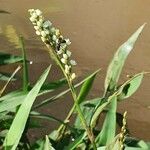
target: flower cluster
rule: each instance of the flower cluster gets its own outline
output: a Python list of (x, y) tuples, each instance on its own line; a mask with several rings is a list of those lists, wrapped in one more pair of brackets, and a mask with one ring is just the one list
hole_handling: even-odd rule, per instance
[(29, 9), (30, 16), (31, 14), (30, 20), (34, 26), (35, 30), (36, 30), (36, 34), (41, 37), (41, 39), (48, 47), (51, 46), (53, 50), (54, 50), (58, 57), (58, 58), (63, 66), (65, 72), (70, 78), (72, 80), (76, 77), (75, 73), (72, 73), (72, 66), (76, 65), (76, 62), (74, 60), (70, 60), (71, 53), (68, 49), (68, 47), (71, 43), (69, 39), (64, 39), (59, 30), (54, 27), (50, 21), (46, 21), (42, 15), (42, 12), (38, 9)]
[(125, 138), (126, 131), (127, 117), (127, 111), (125, 111), (123, 115), (123, 117), (122, 124), (123, 124), (121, 129), (120, 138), (120, 150), (124, 150), (124, 146)]

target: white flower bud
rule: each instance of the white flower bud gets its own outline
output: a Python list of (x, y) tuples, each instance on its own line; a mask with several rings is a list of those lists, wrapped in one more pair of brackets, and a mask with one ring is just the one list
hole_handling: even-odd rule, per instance
[(50, 31), (48, 30), (44, 30), (47, 35), (51, 34), (50, 33)]
[(55, 28), (53, 26), (50, 30), (50, 32), (53, 32), (51, 33), (55, 32)]
[(34, 11), (32, 14), (32, 17), (36, 19), (38, 17), (36, 13)]
[(74, 73), (72, 73), (71, 78), (71, 80), (74, 80), (76, 78), (76, 74)]
[(68, 74), (70, 73), (70, 70), (71, 66), (65, 65), (65, 73)]
[(38, 16), (39, 16), (43, 13), (38, 9), (36, 10), (35, 11)]
[(67, 60), (63, 58), (61, 58), (61, 62), (64, 64), (67, 64)]
[(63, 53), (64, 52), (60, 49), (61, 50), (57, 51), (57, 55), (58, 53), (59, 55)]
[(38, 22), (37, 20), (37, 26), (42, 27), (43, 22), (41, 21), (43, 20), (39, 20)]
[(39, 30), (40, 29), (39, 26), (34, 26), (35, 31), (36, 30)]
[(74, 66), (75, 65), (77, 65), (76, 61), (74, 60), (70, 60), (70, 64)]
[(68, 59), (68, 55), (67, 54), (63, 54), (63, 58), (66, 59)]
[(69, 39), (65, 39), (67, 45), (70, 45), (71, 43)]
[(66, 53), (68, 56), (69, 58), (71, 56), (71, 52), (68, 50), (67, 49)]
[(38, 35), (42, 34), (40, 32), (40, 31), (37, 30), (36, 33)]
[(41, 31), (41, 35), (42, 37), (46, 37), (46, 35), (45, 31)]
[(45, 28), (48, 28), (52, 26), (52, 23), (49, 21), (45, 21), (43, 24), (44, 29)]
[(70, 73), (68, 69), (65, 69), (65, 73), (68, 74)]
[(60, 35), (60, 31), (61, 30), (57, 29), (55, 31), (56, 36), (59, 36)]
[(52, 37), (53, 41), (56, 41), (57, 39), (56, 35), (53, 35)]
[(28, 11), (31, 15), (34, 11), (34, 9), (29, 9)]
[(60, 46), (61, 49), (64, 50), (66, 49), (67, 45), (65, 43), (61, 43)]
[(35, 18), (31, 16), (30, 19), (31, 22), (35, 22), (37, 20)]
[(41, 37), (41, 39), (44, 43), (47, 39), (45, 37)]

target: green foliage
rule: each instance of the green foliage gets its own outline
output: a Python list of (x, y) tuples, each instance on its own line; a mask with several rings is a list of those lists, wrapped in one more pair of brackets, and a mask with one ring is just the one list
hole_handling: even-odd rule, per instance
[(19, 142), (23, 132), (24, 131), (27, 120), (32, 106), (39, 92), (41, 87), (45, 80), (49, 72), (50, 68), (50, 66), (43, 74), (37, 82), (35, 86), (33, 88), (28, 94), (25, 98), (24, 102), (22, 104), (17, 112), (17, 113), (13, 121), (8, 133), (7, 133), (3, 146), (4, 146), (6, 150), (13, 149), (15, 150)]
[(85, 79), (85, 81), (82, 86), (79, 93), (77, 100), (79, 104), (83, 102), (88, 94), (93, 84), (95, 78), (97, 74), (100, 70), (98, 70), (92, 74)]
[[(65, 74), (63, 66), (55, 53), (52, 54), (52, 55), (63, 72), (65, 78), (59, 79), (55, 81), (48, 81), (44, 84), (50, 70), (50, 67), (45, 71), (34, 86), (31, 85), (28, 74), (28, 62), (26, 58), (26, 52), (23, 39), (24, 38), (20, 37), (20, 43), (22, 51), (22, 56), (16, 56), (9, 54), (0, 53), (0, 65), (8, 65), (14, 63), (21, 65), (23, 70), (22, 87), (16, 91), (12, 91), (0, 97), (0, 145), (3, 145), (4, 150), (20, 150), (18, 149), (27, 150), (72, 150), (77, 149), (86, 150), (121, 150), (121, 146), (125, 148), (125, 150), (146, 150), (150, 149), (150, 144), (125, 135), (123, 143), (120, 142), (120, 134), (116, 135), (117, 123), (116, 117), (117, 113), (117, 103), (132, 96), (138, 89), (146, 72), (142, 72), (134, 75), (118, 86), (118, 81), (125, 62), (134, 45), (145, 25), (144, 23), (124, 44), (122, 44), (115, 54), (108, 68), (104, 85), (104, 95), (88, 100), (86, 99), (91, 90), (96, 76), (100, 70), (96, 71), (81, 81), (76, 84), (74, 84), (69, 76)], [(73, 105), (68, 114), (66, 119), (62, 120), (50, 114), (41, 113), (38, 109), (47, 105), (50, 105), (70, 92), (74, 101)], [(31, 143), (27, 135), (33, 127), (38, 133), (38, 129), (43, 127), (42, 120), (48, 120), (50, 123), (57, 122), (60, 126), (59, 128), (52, 131), (48, 131), (47, 135), (40, 138)], [(9, 81), (12, 75), (0, 73), (0, 80)], [(43, 99), (34, 105), (33, 104), (38, 96), (39, 96)], [(104, 122), (101, 119), (101, 114), (105, 112)], [(61, 92), (56, 94), (57, 89), (62, 88)], [(68, 84), (69, 88), (65, 90), (63, 87)], [(81, 86), (77, 95), (76, 88)], [(10, 80), (18, 80), (14, 76)], [(44, 98), (47, 93), (49, 94), (47, 99)], [(103, 126), (100, 129), (99, 123)], [(57, 102), (61, 105), (61, 100)], [(74, 116), (74, 119), (70, 118)]]
[(108, 68), (106, 77), (105, 82), (105, 94), (108, 91), (114, 90), (116, 86), (118, 81), (124, 64), (127, 57), (133, 48), (134, 45), (139, 35), (142, 31), (145, 25), (146, 24), (144, 24), (122, 45), (119, 48), (115, 54), (112, 61), (109, 66)]

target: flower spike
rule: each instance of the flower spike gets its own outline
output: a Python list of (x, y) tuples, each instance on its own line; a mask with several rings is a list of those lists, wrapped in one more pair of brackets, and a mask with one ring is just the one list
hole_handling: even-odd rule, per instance
[(30, 16), (30, 20), (34, 26), (35, 31), (37, 35), (41, 37), (41, 40), (45, 43), (48, 48), (50, 47), (52, 48), (52, 52), (56, 55), (56, 57), (61, 65), (62, 67), (60, 68), (64, 70), (63, 71), (69, 78), (71, 82), (76, 77), (75, 73), (72, 73), (72, 67), (77, 64), (76, 63), (74, 60), (70, 60), (71, 54), (71, 53), (68, 49), (68, 47), (71, 43), (69, 39), (64, 39), (60, 32), (60, 30), (54, 27), (50, 21), (46, 21), (42, 15), (42, 12), (38, 9), (29, 9)]

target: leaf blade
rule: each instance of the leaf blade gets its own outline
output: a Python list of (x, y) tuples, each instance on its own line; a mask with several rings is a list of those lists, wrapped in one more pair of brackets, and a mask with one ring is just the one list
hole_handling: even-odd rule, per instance
[[(3, 145), (6, 149), (7, 150), (12, 149), (10, 150), (15, 150), (18, 144), (22, 134), (25, 127), (26, 122), (32, 106), (35, 99), (38, 94), (38, 91), (39, 93), (41, 87), (45, 80), (50, 70), (50, 67), (48, 67), (44, 73), (42, 75), (38, 81), (35, 85), (34, 87), (29, 93), (26, 97), (24, 101), (20, 107), (17, 113), (15, 118), (14, 119), (12, 124), (6, 137)], [(21, 115), (24, 114), (23, 116)]]

